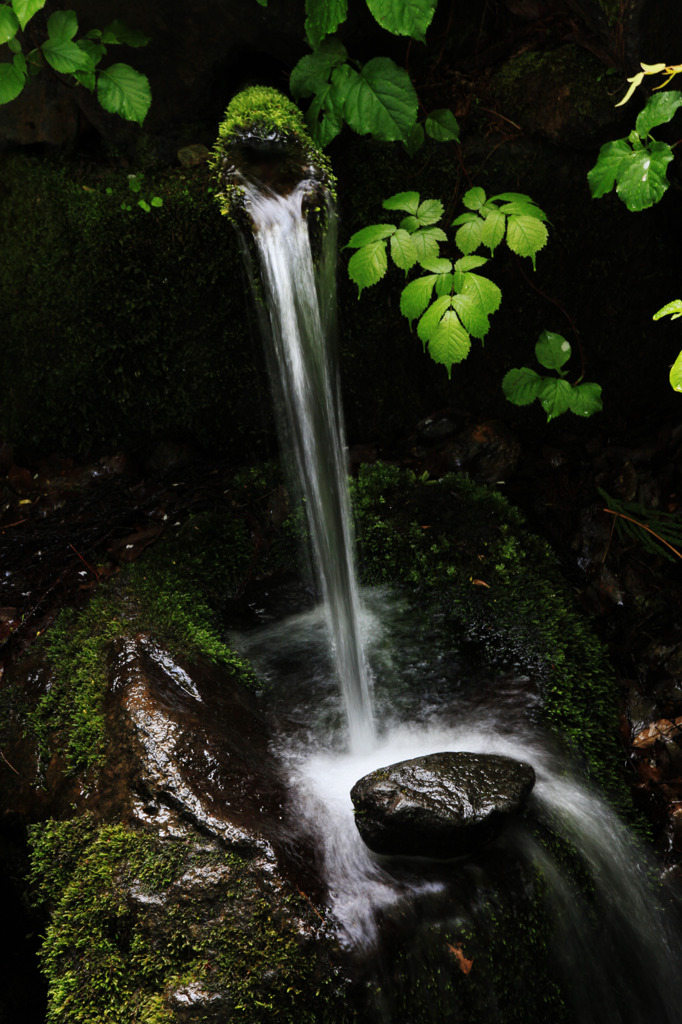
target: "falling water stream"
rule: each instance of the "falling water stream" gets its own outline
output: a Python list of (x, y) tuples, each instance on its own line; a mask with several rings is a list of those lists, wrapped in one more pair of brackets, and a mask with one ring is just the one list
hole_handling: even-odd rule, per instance
[[(346, 482), (343, 427), (335, 371), (326, 341), (333, 317), (335, 236), (331, 225), (320, 260), (313, 262), (300, 187), (286, 197), (252, 189), (245, 203), (252, 219), (276, 365), (276, 386), (286, 442), (292, 449), (304, 500), (323, 605), (234, 638), (272, 685), (283, 724), (278, 751), (289, 770), (293, 809), (316, 839), (342, 946), (361, 960), (378, 950), (386, 921), (414, 920), (415, 936), (424, 921), (451, 934), (477, 914), (486, 877), (481, 864), (462, 862), (441, 866), (393, 864), (368, 853), (354, 825), (349, 789), (365, 772), (403, 759), (441, 750), (502, 753), (532, 763), (538, 777), (527, 818), (509, 831), (497, 853), (511, 876), (513, 862), (543, 877), (545, 911), (553, 921), (553, 971), (564, 986), (572, 1024), (680, 1024), (682, 1020), (682, 950), (672, 894), (651, 884), (653, 870), (642, 847), (605, 802), (579, 775), (538, 723), (537, 698), (521, 673), (482, 678), (453, 651), (435, 649), (414, 609), (396, 595), (381, 591), (359, 592), (354, 571), (353, 536)], [(538, 840), (538, 828), (558, 836), (574, 850), (588, 896), (568, 877), (553, 847)], [(499, 1007), (492, 990), (480, 1023), (521, 1019)], [(376, 1004), (377, 1018), (395, 1024), (402, 1021), (385, 989)], [(444, 1018), (426, 1008), (420, 1018), (437, 1024)], [(523, 1024), (550, 1024), (541, 1015)]]

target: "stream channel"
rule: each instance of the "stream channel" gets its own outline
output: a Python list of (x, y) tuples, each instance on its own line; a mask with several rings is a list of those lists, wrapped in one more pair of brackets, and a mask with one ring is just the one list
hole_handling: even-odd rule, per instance
[[(672, 898), (654, 890), (652, 869), (642, 848), (605, 802), (570, 765), (538, 721), (539, 686), (519, 667), (483, 668), (457, 648), (432, 610), (380, 589), (359, 594), (353, 567), (353, 540), (345, 478), (344, 441), (336, 373), (329, 343), (333, 318), (334, 236), (332, 202), (327, 196), (327, 231), (320, 258), (312, 258), (304, 199), (317, 183), (305, 180), (285, 196), (247, 186), (245, 205), (251, 219), (268, 315), (262, 316), (284, 451), (290, 455), (296, 490), (304, 497), (321, 605), (279, 617), (264, 604), (251, 609), (258, 626), (230, 637), (273, 689), (278, 752), (288, 775), (292, 812), (316, 840), (321, 872), (339, 928), (339, 938), (360, 975), (365, 968), (375, 1016), (386, 1022), (401, 1021), (404, 987), (420, 987), (420, 975), (434, 948), (456, 960), (463, 975), (478, 970), (477, 997), (451, 1019), (484, 1022), (515, 1020), (511, 1006), (532, 1005), (536, 1024), (555, 1018), (556, 1006), (570, 1007), (564, 1019), (587, 1024), (669, 1024), (682, 1021), (679, 974), (681, 945)], [(368, 851), (355, 827), (349, 791), (356, 780), (371, 770), (437, 750), (497, 753), (533, 763), (537, 779), (529, 810), (500, 839), (467, 861), (379, 858)], [(485, 954), (499, 942), (495, 909), (499, 902), (527, 898), (533, 879), (541, 896), (549, 956), (538, 966), (537, 997), (528, 1001), (526, 960), (534, 951), (518, 949), (519, 971), (501, 983)], [(444, 1021), (433, 962), (431, 980), (420, 995), (420, 1021)], [(573, 872), (566, 872), (566, 856), (573, 859)]]

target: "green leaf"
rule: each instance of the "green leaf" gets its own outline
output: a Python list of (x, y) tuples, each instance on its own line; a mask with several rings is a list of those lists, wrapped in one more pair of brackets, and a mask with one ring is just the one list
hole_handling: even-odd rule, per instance
[(616, 191), (629, 210), (634, 212), (649, 208), (661, 199), (669, 185), (667, 178), (667, 165), (673, 158), (673, 151), (667, 143), (655, 141), (647, 148), (631, 153), (627, 159), (623, 160), (620, 166)]
[(344, 248), (357, 248), (381, 239), (385, 239), (398, 230), (393, 224), (377, 224), (367, 226), (354, 233), (349, 241)]
[(439, 325), (445, 312), (451, 308), (451, 296), (446, 295), (437, 298), (428, 308), (420, 318), (417, 328), (417, 334), (424, 344), (428, 343)]
[(401, 192), (390, 197), (382, 202), (382, 207), (388, 210), (395, 210), (404, 211), (412, 215), (416, 215), (420, 202), (420, 194), (417, 192)]
[(657, 321), (664, 316), (670, 315), (672, 319), (676, 319), (682, 315), (682, 299), (676, 299), (669, 302), (656, 312), (653, 316), (653, 320)]
[(139, 47), (146, 46), (150, 40), (142, 31), (136, 29), (132, 29), (119, 19), (115, 19), (103, 30), (101, 40), (105, 45), (124, 44), (134, 47)]
[(448, 109), (437, 109), (427, 116), (425, 123), (425, 133), (435, 140), (440, 141), (459, 141), (459, 126), (457, 120), (452, 112)]
[(355, 71), (344, 103), (344, 116), (350, 127), (360, 134), (371, 134), (377, 139), (383, 141), (395, 141), (407, 139), (416, 120), (418, 105), (417, 96), (408, 73), (389, 58), (377, 57), (370, 60), (359, 73)]
[(374, 18), (382, 28), (394, 34), (410, 36), (420, 41), (424, 41), (426, 31), (432, 20), (438, 0), (367, 0), (367, 5)]
[(544, 378), (539, 395), (540, 402), (547, 415), (548, 422), (570, 409), (571, 405), (573, 388), (568, 381), (558, 378)]
[(19, 28), (19, 21), (13, 9), (7, 6), (0, 6), (0, 44), (5, 43), (14, 38)]
[(504, 377), (502, 381), (503, 391), (507, 399), (515, 405), (522, 406), (532, 403), (539, 394), (544, 380), (535, 370), (527, 367), (511, 369)]
[(496, 209), (492, 209), (487, 214), (483, 222), (481, 238), (482, 244), (489, 248), (492, 253), (502, 240), (504, 236), (506, 225), (506, 217)]
[(682, 92), (673, 90), (656, 92), (651, 95), (642, 111), (638, 114), (635, 127), (638, 134), (642, 139), (648, 136), (652, 128), (670, 121), (682, 103)]
[(452, 273), (446, 273), (439, 273), (437, 277), (435, 289), (438, 296), (448, 295), (452, 295), (454, 290), (454, 278)]
[(500, 288), (486, 277), (471, 273), (465, 273), (463, 286), (460, 290), (461, 294), (476, 300), (486, 314), (491, 314), (499, 308), (502, 296)]
[(21, 43), (15, 38), (13, 38), (9, 40), (8, 39), (7, 44), (10, 51), (15, 54), (19, 54), (22, 52)]
[(529, 203), (533, 204), (533, 200), (526, 194), (514, 192), (507, 192), (498, 194), (491, 197), (490, 201), (514, 202)]
[(420, 265), (427, 271), (441, 275), (448, 274), (452, 271), (452, 263), (449, 259), (437, 257), (433, 258), (426, 257), (420, 260)]
[(439, 258), (440, 249), (439, 242), (447, 240), (447, 235), (441, 228), (433, 226), (420, 229), (414, 232), (413, 238), (417, 253), (418, 262), (427, 269), (430, 262)]
[[(89, 59), (91, 66), (84, 74), (88, 74), (92, 77), (95, 67), (106, 53), (106, 47), (100, 43), (88, 38), (80, 38), (77, 42), (78, 47), (86, 53)], [(76, 72), (80, 82), (82, 73)]]
[(420, 204), (416, 214), (417, 219), (421, 227), (426, 227), (436, 223), (443, 217), (444, 209), (442, 202), (433, 200), (425, 200)]
[(486, 201), (486, 193), (481, 187), (475, 187), (468, 190), (462, 198), (463, 205), (469, 209), (469, 210), (479, 211)]
[(584, 383), (571, 388), (570, 397), (570, 409), (574, 414), (587, 417), (602, 410), (603, 406), (601, 395), (602, 390), (601, 386), (595, 383)]
[(624, 159), (632, 155), (632, 149), (624, 138), (606, 143), (601, 147), (596, 164), (588, 173), (587, 178), (593, 198), (601, 198), (612, 190), (618, 178), (621, 165)]
[(678, 355), (670, 371), (669, 377), (670, 383), (673, 389), (679, 392), (682, 392), (682, 350)]
[(21, 92), (24, 86), (26, 79), (26, 75), (16, 63), (0, 63), (0, 105), (9, 102), (17, 97)]
[(401, 313), (409, 319), (411, 325), (416, 318), (420, 317), (431, 301), (434, 285), (437, 280), (437, 275), (433, 274), (413, 279), (401, 292), (400, 307)]
[(50, 15), (47, 21), (47, 28), (49, 40), (56, 42), (72, 40), (78, 30), (78, 20), (75, 11), (57, 11)]
[(508, 216), (507, 221), (507, 233), (506, 237), (509, 248), (518, 255), (525, 257), (530, 257), (535, 270), (535, 254), (546, 244), (548, 237), (547, 229), (541, 221), (529, 216), (523, 215), (519, 216)]
[(159, 208), (163, 206), (163, 199), (158, 196), (153, 196), (150, 201), (152, 207)]
[(306, 36), (310, 45), (315, 50), (325, 37), (335, 32), (338, 26), (346, 20), (347, 14), (347, 0), (306, 0), (305, 5), (306, 13), (305, 28)]
[(474, 295), (459, 294), (452, 297), (452, 307), (457, 313), (467, 331), (475, 338), (482, 339), (486, 336), (490, 329), (490, 322), (482, 306)]
[(410, 233), (418, 232), (420, 226), (418, 219), (414, 216), (410, 215), (402, 219), (399, 226)]
[(151, 207), (147, 201), (141, 198), (138, 202), (138, 206), (146, 212), (148, 213), (151, 212)]
[(542, 209), (530, 201), (527, 202), (515, 201), (506, 203), (499, 208), (499, 211), (506, 216), (515, 215), (523, 215), (533, 217), (542, 221), (547, 221), (547, 216)]
[(482, 244), (482, 235), (484, 222), (482, 218), (474, 215), (473, 219), (463, 224), (456, 233), (455, 238), (455, 243), (462, 253), (466, 255), (475, 251)]
[(32, 16), (44, 7), (46, 0), (12, 0), (12, 7), (17, 17), (23, 31)]
[(460, 322), (456, 313), (452, 310), (447, 310), (444, 314), (442, 319), (429, 339), (428, 343), (430, 356), (435, 362), (445, 365), (448, 373), (449, 378), (451, 374), (451, 366), (464, 360), (470, 351), (471, 343), (469, 335)]
[(424, 129), (421, 123), (416, 122), (413, 126), (407, 138), (403, 140), (403, 144), (411, 157), (413, 157), (423, 144), (424, 140)]
[(464, 272), (471, 271), (484, 265), (490, 260), (486, 257), (476, 256), (463, 256), (456, 261), (454, 265), (455, 271)]
[(331, 86), (327, 84), (322, 87), (306, 112), (305, 120), (317, 145), (323, 148), (340, 133), (343, 125), (342, 117), (335, 113), (330, 99), (331, 91)]
[(559, 334), (544, 330), (535, 346), (536, 358), (541, 365), (549, 369), (559, 370), (571, 356), (571, 347), (569, 342)]
[(126, 119), (142, 124), (151, 103), (151, 91), (147, 77), (124, 63), (118, 63), (100, 71), (97, 83), (97, 96), (102, 107), (108, 112), (117, 114)]
[(403, 229), (398, 228), (390, 238), (390, 248), (391, 256), (395, 264), (401, 269), (407, 272), (417, 261), (417, 253), (415, 244), (412, 235)]
[(387, 265), (386, 241), (379, 239), (360, 248), (349, 260), (348, 269), (349, 276), (358, 286), (360, 295), (364, 288), (374, 285), (386, 274)]
[(337, 38), (326, 38), (315, 52), (302, 57), (290, 72), (289, 85), (292, 96), (298, 99), (316, 94), (328, 81), (332, 70), (345, 62), (347, 55), (347, 50)]

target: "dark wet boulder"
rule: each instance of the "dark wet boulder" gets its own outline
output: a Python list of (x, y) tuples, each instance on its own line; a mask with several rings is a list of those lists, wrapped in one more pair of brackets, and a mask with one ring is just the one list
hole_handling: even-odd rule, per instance
[(512, 819), (522, 813), (535, 781), (535, 774), (531, 765), (501, 755), (460, 752), (440, 752), (404, 761), (373, 771), (358, 781), (351, 790), (356, 824), (364, 841), (371, 850), (380, 854), (447, 858), (469, 853), (498, 835)]

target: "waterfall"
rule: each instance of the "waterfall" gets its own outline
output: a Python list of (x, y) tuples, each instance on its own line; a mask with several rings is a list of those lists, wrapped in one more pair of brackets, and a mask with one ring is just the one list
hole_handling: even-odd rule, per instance
[(280, 430), (292, 452), (298, 483), (304, 500), (319, 587), (324, 600), (333, 660), (346, 710), (351, 749), (360, 750), (372, 745), (374, 736), (369, 673), (361, 627), (361, 610), (355, 571), (352, 522), (348, 495), (344, 429), (337, 375), (329, 340), (335, 312), (336, 219), (331, 199), (327, 197), (327, 224), (318, 261), (313, 260), (307, 220), (301, 208), (309, 185), (304, 180), (287, 196), (247, 185), (245, 207), (252, 223), (269, 326), (271, 381), (280, 420)]

